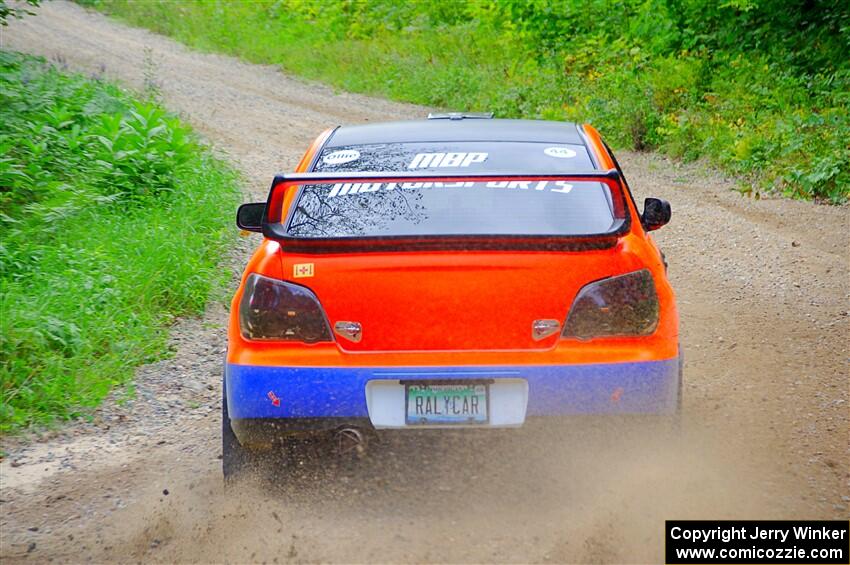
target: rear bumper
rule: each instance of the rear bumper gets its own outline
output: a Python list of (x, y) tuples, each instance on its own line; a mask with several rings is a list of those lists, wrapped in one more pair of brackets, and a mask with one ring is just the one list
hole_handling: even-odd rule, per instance
[(367, 385), (372, 381), (403, 383), (408, 380), (449, 379), (494, 379), (525, 380), (528, 384), (525, 417), (589, 414), (657, 414), (672, 413), (677, 409), (680, 389), (680, 367), (678, 358), (656, 361), (602, 364), (438, 367), (279, 367), (227, 364), (225, 372), (228, 410), (235, 429), (252, 427), (250, 420), (275, 420), (281, 433), (332, 429), (340, 425), (370, 423), (370, 415), (367, 400)]

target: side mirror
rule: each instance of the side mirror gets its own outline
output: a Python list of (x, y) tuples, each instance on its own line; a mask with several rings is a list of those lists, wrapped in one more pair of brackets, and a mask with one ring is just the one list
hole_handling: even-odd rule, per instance
[(250, 203), (242, 204), (238, 209), (236, 223), (239, 228), (246, 231), (257, 232), (261, 233), (266, 204), (264, 201), (259, 203)]
[(669, 202), (665, 200), (656, 198), (646, 198), (644, 204), (644, 210), (641, 219), (641, 223), (647, 231), (655, 230), (667, 224), (671, 218), (671, 207)]

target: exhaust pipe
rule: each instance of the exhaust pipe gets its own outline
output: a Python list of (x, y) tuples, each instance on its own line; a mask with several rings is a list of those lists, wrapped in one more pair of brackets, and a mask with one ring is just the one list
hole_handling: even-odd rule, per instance
[(335, 432), (334, 439), (335, 451), (338, 456), (348, 456), (353, 455), (358, 457), (363, 455), (366, 450), (366, 439), (363, 433), (359, 429), (352, 427), (347, 427), (339, 429)]

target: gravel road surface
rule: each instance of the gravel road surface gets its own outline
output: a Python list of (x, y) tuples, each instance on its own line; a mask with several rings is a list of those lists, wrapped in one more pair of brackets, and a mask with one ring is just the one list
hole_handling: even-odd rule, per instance
[[(850, 504), (850, 428), (848, 422), (848, 347), (850, 343), (850, 209), (775, 199), (751, 200), (733, 191), (736, 183), (701, 165), (680, 166), (654, 154), (621, 153), (620, 159), (639, 201), (650, 194), (671, 200), (674, 222), (656, 234), (668, 258), (682, 318), (682, 344), (686, 353), (683, 431), (673, 439), (642, 426), (628, 428), (585, 420), (566, 430), (529, 430), (495, 437), (389, 438), (356, 464), (309, 458), (225, 495), (220, 478), (220, 363), (225, 344), (226, 296), (213, 302), (203, 318), (182, 320), (173, 328), (173, 357), (138, 369), (134, 397), (117, 390), (89, 422), (73, 423), (57, 431), (3, 439), (4, 458), (0, 464), (0, 558), (4, 563), (49, 561), (334, 562), (645, 562), (662, 560), (664, 518), (847, 518)], [(114, 79), (139, 89), (153, 80), (167, 106), (181, 114), (244, 173), (246, 199), (263, 199), (273, 172), (292, 170), (312, 138), (332, 125), (423, 117), (428, 109), (343, 93), (289, 77), (273, 67), (247, 64), (231, 58), (194, 52), (169, 39), (122, 25), (69, 3), (54, 1), (0, 31), (1, 47), (39, 54), (67, 68)], [(224, 264), (239, 271), (258, 238), (241, 238)]]

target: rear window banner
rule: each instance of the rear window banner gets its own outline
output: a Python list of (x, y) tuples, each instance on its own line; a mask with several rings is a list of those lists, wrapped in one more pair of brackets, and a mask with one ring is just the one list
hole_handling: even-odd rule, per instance
[(400, 143), (363, 145), (325, 148), (315, 166), (314, 172), (362, 172), (443, 171), (460, 170), (469, 172), (536, 173), (553, 173), (584, 172), (593, 170), (594, 166), (585, 147), (581, 145), (562, 144), (556, 146), (550, 143), (505, 141), (501, 142)]

